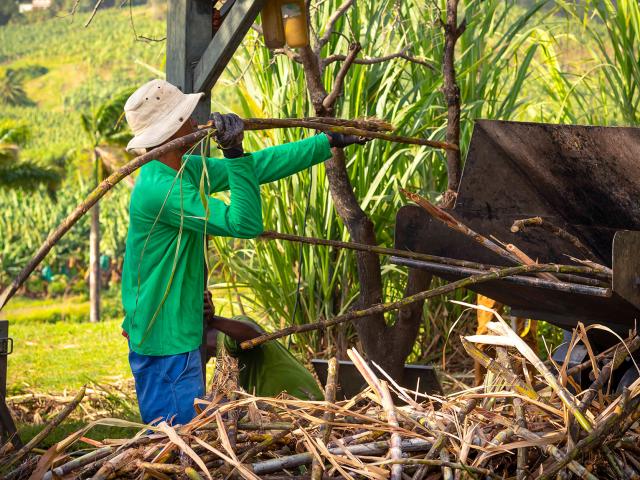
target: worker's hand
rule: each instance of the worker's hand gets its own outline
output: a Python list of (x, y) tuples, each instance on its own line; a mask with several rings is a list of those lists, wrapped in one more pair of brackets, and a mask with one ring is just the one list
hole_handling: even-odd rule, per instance
[(223, 152), (224, 158), (236, 158), (245, 154), (242, 146), (244, 135), (244, 123), (240, 117), (235, 114), (223, 114), (215, 112), (210, 116), (216, 130), (215, 136), (218, 146)]
[(363, 145), (372, 139), (368, 138), (354, 135), (348, 135), (332, 132), (326, 132), (326, 134), (329, 139), (329, 143), (332, 148), (344, 148), (350, 145), (356, 144)]
[(204, 305), (203, 316), (205, 321), (210, 322), (215, 314), (215, 309), (212, 300), (212, 295), (208, 290), (204, 290)]

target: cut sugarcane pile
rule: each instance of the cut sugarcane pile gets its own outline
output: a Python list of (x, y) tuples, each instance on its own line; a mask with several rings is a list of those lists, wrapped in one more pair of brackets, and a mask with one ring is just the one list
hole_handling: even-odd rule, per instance
[[(187, 425), (172, 427), (165, 423), (143, 428), (133, 439), (96, 442), (82, 437), (95, 424), (131, 426), (129, 422), (107, 419), (98, 420), (40, 455), (33, 455), (32, 444), (16, 452), (5, 447), (1, 473), (8, 479), (37, 478), (230, 478), (399, 478), (554, 478), (563, 471), (566, 478), (637, 478), (640, 471), (640, 380), (617, 396), (610, 392), (609, 377), (640, 344), (640, 337), (633, 335), (621, 344), (575, 368), (559, 367), (561, 374), (538, 358), (499, 317), (491, 326), (491, 335), (465, 337), (462, 341), (470, 355), (488, 368), (484, 385), (444, 397), (426, 396), (399, 387), (381, 371), (372, 369), (354, 349), (348, 353), (370, 386), (351, 400), (328, 402), (299, 401), (284, 395), (278, 398), (259, 398), (240, 392), (223, 392), (234, 372), (222, 368), (211, 399), (199, 401), (200, 414)], [(582, 392), (570, 375), (598, 364), (592, 386)], [(91, 448), (70, 453), (70, 446), (83, 443)], [(584, 340), (584, 326), (575, 333)], [(326, 386), (330, 397), (333, 384)], [(486, 353), (495, 351), (495, 359)]]

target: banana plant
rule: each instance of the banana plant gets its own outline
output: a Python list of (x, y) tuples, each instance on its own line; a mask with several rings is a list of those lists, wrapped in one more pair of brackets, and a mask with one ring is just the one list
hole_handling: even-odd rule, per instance
[[(124, 118), (124, 104), (134, 90), (128, 89), (122, 91), (109, 100), (88, 113), (81, 114), (81, 125), (90, 143), (88, 155), (91, 162), (93, 173), (93, 187), (97, 186), (103, 179), (105, 169), (113, 169), (118, 162), (118, 153), (113, 153), (109, 156), (105, 154), (109, 146), (125, 146), (131, 137)], [(90, 297), (90, 322), (98, 322), (100, 318), (100, 217), (99, 204), (96, 204), (91, 210), (90, 247), (90, 273), (89, 277)]]
[(27, 124), (6, 120), (0, 123), (0, 188), (13, 189), (34, 190), (43, 184), (51, 194), (58, 188), (63, 177), (61, 159), (46, 164), (21, 158), (21, 146), (27, 142), (30, 136), (30, 131)]

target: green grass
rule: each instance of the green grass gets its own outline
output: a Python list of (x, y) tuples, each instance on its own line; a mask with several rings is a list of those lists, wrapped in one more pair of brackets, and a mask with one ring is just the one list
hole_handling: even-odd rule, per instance
[[(98, 425), (89, 431), (85, 436), (94, 440), (101, 441), (106, 439), (129, 438), (133, 437), (138, 431), (137, 429), (105, 426)], [(39, 444), (39, 448), (46, 449), (58, 442), (66, 438), (75, 432), (86, 426), (86, 422), (82, 421), (68, 420), (57, 427), (44, 441)], [(22, 441), (27, 442), (41, 431), (45, 425), (30, 425), (20, 424), (17, 426)], [(76, 450), (87, 446), (81, 443), (76, 443), (71, 450)], [(140, 418), (135, 417), (124, 419), (139, 422)]]
[(10, 334), (14, 341), (14, 353), (9, 356), (8, 391), (10, 395), (32, 390), (47, 392), (62, 391), (66, 389), (74, 390), (91, 380), (102, 382), (110, 382), (131, 377), (127, 361), (128, 348), (126, 340), (120, 334), (120, 320), (113, 319), (95, 324), (60, 322), (55, 323), (15, 322), (10, 323)]
[[(13, 299), (1, 317), (10, 321), (10, 335), (14, 341), (14, 351), (8, 358), (8, 373), (7, 388), (8, 396), (29, 392), (53, 394), (67, 392), (73, 395), (82, 385), (91, 383), (106, 384), (131, 378), (128, 362), (128, 349), (126, 341), (120, 334), (120, 319), (114, 318), (95, 324), (87, 322), (89, 314), (89, 303), (83, 295), (64, 298), (32, 299), (21, 297)], [(84, 421), (71, 419), (64, 422), (41, 444), (42, 448), (46, 448), (86, 425)], [(87, 436), (96, 440), (131, 437), (136, 430), (102, 426), (96, 426)], [(139, 422), (136, 408), (135, 399), (131, 399), (134, 412), (113, 401), (113, 416)], [(45, 425), (21, 424), (18, 427), (22, 440), (27, 441), (39, 432)], [(114, 295), (106, 294), (103, 302), (105, 311), (112, 310), (119, 300)]]

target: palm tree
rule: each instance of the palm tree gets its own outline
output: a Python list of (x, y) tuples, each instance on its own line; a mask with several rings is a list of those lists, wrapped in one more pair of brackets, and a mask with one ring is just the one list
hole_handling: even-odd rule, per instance
[(64, 171), (61, 159), (45, 164), (20, 158), (21, 148), (28, 140), (30, 133), (29, 128), (24, 124), (12, 121), (2, 121), (0, 125), (0, 188), (10, 189), (19, 188), (25, 190), (34, 190), (44, 184), (51, 195), (61, 183)]
[[(121, 92), (88, 114), (81, 114), (81, 125), (90, 142), (89, 156), (93, 166), (94, 185), (97, 186), (103, 178), (105, 169), (109, 170), (113, 168), (113, 157), (105, 158), (104, 152), (108, 146), (120, 146), (125, 145), (131, 137), (123, 118), (124, 104), (133, 91), (132, 89)], [(90, 295), (90, 322), (98, 322), (100, 318), (100, 221), (99, 202), (91, 210), (90, 247), (90, 273), (89, 277)]]
[(18, 70), (11, 69), (7, 69), (4, 75), (0, 77), (0, 103), (15, 106), (19, 105), (24, 106), (32, 106), (34, 105), (33, 101), (29, 99), (23, 87), (24, 77), (22, 73)]

